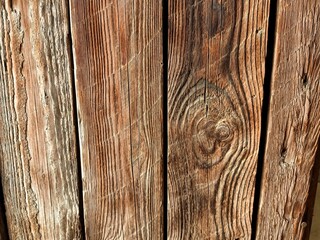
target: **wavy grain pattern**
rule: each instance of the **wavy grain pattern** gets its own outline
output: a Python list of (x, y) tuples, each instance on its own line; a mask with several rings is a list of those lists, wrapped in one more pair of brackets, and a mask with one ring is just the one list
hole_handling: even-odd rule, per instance
[(80, 239), (80, 233), (77, 176), (77, 160), (76, 155), (72, 99), (72, 80), (70, 68), (68, 37), (68, 16), (67, 7), (64, 1), (48, 0), (11, 1), (7, 0), (0, 2), (0, 100), (1, 104), (0, 119), (0, 158), (1, 174), (10, 239)]
[(273, 64), (272, 83), (266, 149), (264, 160), (264, 168), (261, 191), (260, 209), (259, 213), (257, 239), (302, 239), (307, 225), (305, 214), (311, 175), (320, 134), (320, 35), (320, 2), (316, 0), (300, 1), (279, 0), (278, 6), (276, 32), (275, 55)]
[(85, 231), (87, 239), (161, 239), (163, 226), (162, 193), (162, 65), (162, 15), (161, 0), (95, 0), (91, 1), (77, 0), (71, 0), (72, 33), (76, 72), (76, 89), (78, 112), (82, 168), (84, 209)]
[(263, 94), (264, 62), (266, 54), (267, 25), (269, 0), (236, 1), (194, 0), (169, 0), (169, 31), (168, 35), (169, 49), (168, 115), (169, 119), (168, 200), (168, 239), (250, 239), (251, 229), (251, 219), (256, 168), (260, 136), (261, 107)]

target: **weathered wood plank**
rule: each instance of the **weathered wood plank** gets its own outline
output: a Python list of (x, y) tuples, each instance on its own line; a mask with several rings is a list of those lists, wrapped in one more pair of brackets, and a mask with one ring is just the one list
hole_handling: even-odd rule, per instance
[(0, 119), (0, 167), (10, 239), (80, 239), (77, 175), (77, 164), (74, 128), (72, 98), (72, 82), (69, 52), (68, 8), (64, 0), (18, 0), (14, 1), (5, 0), (0, 2), (0, 100), (1, 104)]
[(162, 193), (162, 83), (162, 15), (161, 0), (101, 0), (85, 1), (71, 0), (72, 33), (76, 72), (76, 89), (80, 135), (83, 187), (85, 230), (87, 239), (161, 239), (163, 226)]
[(168, 180), (169, 184), (168, 221), (168, 239), (250, 239), (251, 229), (251, 219), (260, 132), (261, 108), (263, 94), (264, 62), (266, 54), (267, 25), (269, 0), (238, 1), (180, 0), (169, 0), (169, 72), (168, 95), (169, 139)]
[(299, 0), (295, 1), (285, 0), (279, 0), (278, 5), (276, 29), (275, 55), (273, 65), (271, 96), (269, 114), (266, 146), (258, 221), (257, 239), (301, 239), (306, 225), (304, 217), (310, 182), (311, 173), (314, 162), (320, 131), (320, 50), (319, 46), (320, 42), (320, 2), (316, 0)]

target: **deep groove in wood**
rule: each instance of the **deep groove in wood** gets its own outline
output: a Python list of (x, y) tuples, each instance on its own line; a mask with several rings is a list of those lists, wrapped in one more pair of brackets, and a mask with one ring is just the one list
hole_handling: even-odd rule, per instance
[[(274, 58), (275, 38), (276, 26), (277, 4), (277, 0), (273, 1), (270, 1), (269, 12), (268, 30), (267, 43), (267, 54), (265, 62), (265, 76), (263, 90), (263, 99), (261, 116), (261, 124), (260, 143), (258, 157), (254, 198), (252, 218), (252, 234), (251, 239), (255, 240), (257, 229), (257, 224), (259, 208), (260, 192), (261, 187), (264, 158), (266, 146), (267, 133), (269, 114), (270, 95), (271, 89), (271, 84)], [(283, 153), (287, 152), (283, 148)]]
[(163, 239), (167, 239), (167, 222), (168, 200), (168, 184), (167, 186), (168, 180), (168, 0), (163, 0), (163, 4), (162, 11), (163, 13), (162, 17), (163, 23), (162, 29), (163, 28), (163, 82), (163, 162), (163, 198), (164, 196), (163, 203), (163, 217), (164, 221), (163, 226)]
[(81, 235), (81, 239), (84, 240), (86, 235), (85, 234), (85, 229), (83, 199), (83, 187), (82, 180), (81, 163), (80, 144), (79, 125), (79, 121), (77, 113), (77, 97), (76, 92), (75, 81), (74, 64), (75, 66), (73, 51), (73, 43), (71, 27), (71, 12), (70, 3), (68, 0), (67, 7), (68, 21), (69, 37), (68, 35), (69, 44), (70, 68), (70, 74), (72, 81), (72, 102), (74, 111), (73, 114), (74, 123), (76, 152), (77, 159), (78, 175), (78, 181), (79, 209), (80, 225)]

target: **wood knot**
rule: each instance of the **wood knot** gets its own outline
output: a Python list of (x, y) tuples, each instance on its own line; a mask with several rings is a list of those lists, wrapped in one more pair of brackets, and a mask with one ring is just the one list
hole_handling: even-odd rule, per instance
[(233, 131), (234, 127), (232, 122), (228, 122), (227, 120), (221, 120), (213, 114), (209, 114), (208, 116), (200, 118), (194, 118), (198, 120), (192, 123), (192, 128), (193, 134), (192, 143), (193, 155), (196, 156), (200, 168), (209, 168), (222, 160), (230, 147), (230, 143), (233, 138)]
[(197, 166), (202, 169), (206, 169), (210, 168), (226, 159), (226, 155), (231, 155), (236, 148), (230, 146), (235, 143), (234, 139), (239, 135), (239, 119), (235, 111), (228, 95), (225, 91), (207, 80), (202, 79), (185, 93), (181, 92), (179, 98), (180, 100), (175, 102), (176, 106), (175, 112), (178, 113), (172, 116), (176, 121), (175, 128), (171, 131), (175, 131), (177, 139), (173, 142), (180, 142), (181, 150), (185, 152), (186, 159), (192, 159)]
[(217, 125), (216, 129), (215, 130), (215, 135), (217, 140), (221, 142), (227, 141), (231, 139), (232, 137), (232, 131), (229, 126), (228, 123), (224, 122), (222, 123)]

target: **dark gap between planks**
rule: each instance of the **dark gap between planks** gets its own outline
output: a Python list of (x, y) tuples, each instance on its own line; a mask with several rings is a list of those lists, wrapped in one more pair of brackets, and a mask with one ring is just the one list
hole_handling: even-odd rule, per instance
[(266, 146), (267, 133), (269, 112), (270, 94), (271, 90), (271, 84), (273, 68), (274, 56), (276, 26), (277, 6), (277, 0), (271, 0), (269, 8), (269, 15), (268, 32), (267, 53), (265, 61), (265, 77), (263, 87), (263, 97), (261, 119), (261, 124), (260, 143), (258, 155), (258, 159), (256, 177), (254, 197), (252, 217), (252, 232), (251, 239), (254, 240), (256, 239), (257, 227), (258, 215), (259, 211), (260, 193), (262, 179), (264, 159), (265, 152)]
[(314, 161), (314, 164), (311, 171), (310, 182), (307, 201), (306, 203), (306, 207), (302, 221), (306, 223), (307, 223), (303, 236), (302, 240), (308, 240), (310, 236), (312, 224), (312, 220), (314, 211), (314, 208), (317, 190), (319, 176), (320, 174), (320, 137), (318, 140), (318, 146)]
[(168, 143), (168, 0), (163, 0), (162, 12), (163, 30), (163, 40), (162, 38), (163, 44), (163, 84), (163, 239), (167, 239), (167, 222), (168, 200)]
[(0, 212), (0, 224), (2, 224), (2, 226), (0, 226), (3, 229), (0, 229), (0, 238), (3, 237), (5, 238), (2, 240), (9, 240), (9, 234), (8, 229), (6, 216), (5, 211), (4, 197), (2, 188), (2, 184), (1, 175), (0, 177), (0, 209), (4, 210), (2, 211), (4, 212)]
[(75, 135), (75, 140), (77, 164), (78, 187), (79, 209), (80, 227), (81, 235), (81, 239), (86, 239), (85, 230), (84, 212), (83, 197), (83, 186), (82, 181), (81, 162), (80, 147), (80, 143), (79, 126), (77, 112), (77, 105), (75, 79), (74, 64), (73, 48), (73, 44), (71, 28), (71, 10), (70, 3), (71, 2), (67, 3), (68, 25), (68, 32), (69, 30), (68, 39), (69, 45), (70, 67), (70, 71), (72, 86), (72, 98), (73, 112), (73, 116)]

